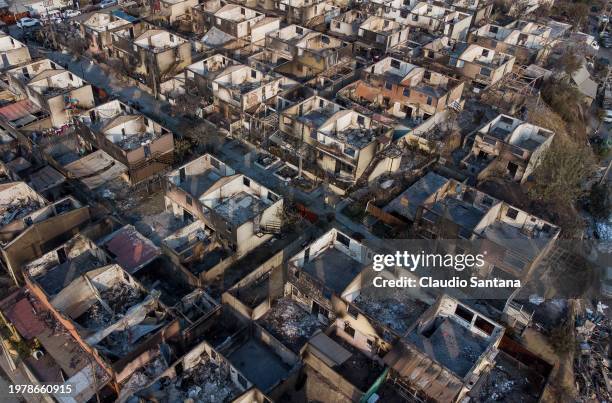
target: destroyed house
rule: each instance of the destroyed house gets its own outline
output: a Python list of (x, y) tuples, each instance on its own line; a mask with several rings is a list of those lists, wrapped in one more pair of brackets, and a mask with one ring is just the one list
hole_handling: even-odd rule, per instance
[(215, 13), (225, 6), (231, 4), (224, 0), (205, 0), (196, 5), (192, 8), (193, 20), (193, 28), (194, 32), (203, 33), (215, 26), (216, 21), (215, 18)]
[(330, 32), (341, 37), (354, 40), (358, 36), (360, 26), (369, 16), (363, 11), (355, 9), (351, 9), (332, 19), (330, 25)]
[(43, 59), (8, 71), (9, 84), (12, 90), (18, 93), (49, 113), (51, 126), (58, 128), (71, 123), (73, 117), (83, 110), (89, 109), (94, 106), (94, 99), (91, 85), (76, 75), (66, 70), (49, 59)]
[(0, 33), (0, 69), (3, 70), (26, 63), (31, 60), (29, 50), (26, 45), (12, 37), (3, 33)]
[(287, 61), (291, 60), (299, 54), (298, 45), (302, 40), (315, 31), (298, 25), (292, 24), (266, 35), (266, 49), (270, 51), (280, 59), (281, 58)]
[(272, 99), (282, 92), (296, 85), (294, 81), (282, 76), (272, 73), (267, 74), (247, 66), (243, 65), (235, 65), (226, 69), (213, 80), (212, 87), (215, 99), (220, 105), (223, 111), (228, 114), (232, 111), (253, 111), (259, 107), (261, 103)]
[(366, 401), (367, 393), (377, 389), (379, 384), (383, 382), (388, 372), (380, 361), (372, 359), (339, 335), (340, 330), (337, 325), (333, 325), (324, 331), (319, 331), (312, 336), (302, 351), (304, 365), (319, 373), (324, 379), (343, 395), (343, 401)]
[(186, 91), (191, 94), (194, 91), (199, 94), (212, 96), (212, 82), (229, 67), (241, 64), (240, 63), (232, 59), (221, 54), (216, 54), (207, 58), (187, 66), (184, 72)]
[(473, 144), (470, 154), (463, 159), (462, 163), (470, 173), (481, 178), (487, 177), (489, 173), (495, 171), (497, 175), (500, 170), (513, 181), (523, 183), (528, 180), (552, 143), (555, 134), (548, 130), (506, 115), (500, 115), (472, 134)]
[(257, 323), (293, 352), (299, 354), (301, 350), (311, 337), (318, 331), (324, 330), (328, 325), (328, 319), (322, 321), (317, 314), (306, 310), (303, 306), (290, 297), (286, 296), (278, 299), (272, 303), (261, 317), (257, 318)]
[(124, 175), (127, 171), (127, 167), (113, 158), (103, 150), (94, 150), (92, 144), (84, 139), (80, 135), (80, 131), (72, 131), (61, 136), (45, 137), (39, 142), (39, 147), (44, 151), (46, 160), (56, 169), (65, 176), (81, 181), (86, 187), (93, 190), (114, 179)]
[(188, 224), (167, 237), (162, 242), (161, 247), (164, 252), (188, 280), (190, 284), (199, 284), (204, 281), (215, 275), (217, 271), (234, 257), (234, 251), (225, 243), (215, 235), (215, 231), (200, 220)]
[(345, 109), (343, 107), (333, 102), (318, 96), (314, 96), (298, 104), (291, 106), (283, 111), (279, 120), (279, 129), (283, 132), (295, 138), (301, 142), (307, 137), (311, 137), (316, 136), (316, 130), (331, 118), (338, 112)]
[(40, 209), (49, 204), (46, 200), (24, 182), (12, 182), (0, 185), (0, 242), (7, 242), (11, 240), (24, 229), (43, 218), (44, 219), (45, 212)]
[(394, 386), (407, 395), (419, 397), (419, 399), (443, 402), (460, 402), (494, 363), (498, 352), (498, 347), (503, 336), (503, 327), (450, 297), (444, 295), (417, 320), (402, 341), (396, 343), (383, 359), (384, 363), (391, 368), (389, 375), (394, 381)]
[(22, 265), (40, 256), (56, 245), (61, 243), (70, 237), (90, 220), (90, 211), (88, 206), (82, 204), (70, 195), (33, 211), (18, 221), (14, 221), (3, 229), (3, 234), (5, 238), (2, 243), (1, 253), (4, 265), (16, 283), (22, 283)]
[(289, 259), (287, 279), (284, 292), (285, 296), (292, 298), (306, 310), (316, 316), (322, 321), (332, 320), (335, 314), (332, 305), (332, 296), (340, 296), (359, 282), (359, 275), (369, 264), (373, 254), (366, 246), (335, 229), (332, 229), (309, 245), (299, 253)]
[[(69, 383), (72, 387), (71, 400), (76, 401), (87, 401), (108, 392), (107, 385), (112, 376), (90, 351), (84, 348), (67, 327), (55, 319), (49, 308), (45, 305), (26, 287), (12, 293), (0, 302), (0, 315), (3, 326), (3, 337), (5, 341), (0, 348), (3, 353), (3, 367), (7, 373), (6, 377), (13, 382), (30, 382), (34, 384), (61, 383)], [(51, 393), (40, 393), (37, 398), (41, 401), (55, 401), (65, 398)], [(26, 349), (26, 352), (16, 350), (8, 345), (18, 345)], [(7, 342), (10, 337), (11, 343)]]
[(484, 193), (450, 179), (426, 199), (417, 210), (415, 222), (417, 233), (424, 238), (467, 239), (484, 241), (488, 253), (485, 259), (486, 264), (480, 270), (479, 276), (500, 275), (499, 270), (506, 272), (517, 278), (524, 278), (529, 275), (534, 266), (547, 254), (560, 232), (560, 228), (552, 224), (498, 200)]
[[(280, 269), (280, 261), (277, 265), (261, 265), (253, 270), (246, 266), (243, 273), (235, 273), (237, 281), (225, 292), (221, 296), (222, 303), (230, 305), (239, 314), (243, 317), (248, 319), (257, 320), (270, 310), (272, 303), (272, 298), (271, 291), (273, 272), (278, 273)], [(269, 254), (278, 257), (278, 251), (271, 249)]]
[(463, 76), (472, 80), (474, 86), (484, 88), (498, 82), (507, 75), (511, 73), (515, 60), (514, 56), (487, 48), (475, 44), (471, 44), (466, 48), (463, 46), (457, 46), (455, 50), (451, 52), (449, 65), (457, 69)]
[(249, 42), (255, 43), (264, 39), (266, 33), (279, 29), (280, 25), (280, 19), (268, 16), (260, 12), (244, 6), (217, 0), (210, 0), (204, 2), (193, 8), (195, 20), (194, 25), (197, 32), (207, 32), (203, 41), (208, 46), (219, 46), (237, 39), (245, 44)]
[(182, 217), (188, 221), (195, 219), (202, 220), (209, 228), (213, 229), (218, 237), (224, 240), (231, 249), (242, 255), (270, 239), (273, 234), (280, 231), (283, 199), (265, 187), (244, 175), (234, 173), (233, 169), (207, 154), (176, 170), (167, 175), (168, 188), (166, 194), (166, 207), (178, 217)]
[(79, 117), (84, 133), (84, 137), (91, 139), (92, 143), (126, 166), (131, 183), (137, 183), (170, 167), (174, 158), (174, 146), (173, 133), (153, 120), (130, 107), (118, 100), (114, 100), (88, 110)]
[(386, 354), (398, 339), (406, 335), (413, 325), (436, 301), (436, 297), (425, 290), (418, 287), (410, 287), (406, 289), (386, 288), (378, 288), (373, 285), (374, 276), (387, 280), (394, 280), (404, 277), (414, 277), (406, 270), (399, 267), (378, 272), (365, 270), (360, 276), (359, 284), (349, 289), (334, 301), (335, 310), (338, 314), (336, 319), (337, 335), (373, 359), (378, 359)]
[(368, 110), (370, 115), (377, 114), (395, 123), (394, 139), (403, 138), (409, 142), (417, 145), (427, 151), (432, 148), (431, 142), (438, 140), (435, 135), (434, 127), (444, 121), (450, 109), (460, 110), (463, 104), (462, 95), (464, 84), (460, 81), (434, 71), (408, 63), (392, 57), (388, 57), (364, 69), (363, 78), (347, 86), (339, 91), (338, 98), (346, 101), (350, 104), (355, 104)]
[(444, 6), (444, 7), (472, 15), (472, 26), (484, 20), (488, 20), (492, 13), (494, 2), (490, 0), (439, 0), (434, 3)]
[(150, 401), (154, 400), (163, 401), (182, 401), (190, 398), (199, 401), (232, 402), (247, 388), (238, 381), (238, 376), (244, 379), (234, 368), (228, 365), (221, 365), (226, 362), (205, 342), (201, 342), (188, 352), (180, 359), (160, 373), (155, 372), (152, 378), (147, 377), (142, 384), (138, 384), (130, 394), (135, 397)]
[[(258, 331), (242, 327), (242, 329), (219, 335), (224, 343), (218, 343), (219, 337), (208, 338), (208, 333), (204, 333), (204, 340), (193, 347), (179, 360), (153, 380), (149, 380), (145, 385), (135, 392), (134, 396), (150, 400), (176, 401), (191, 398), (198, 401), (223, 402), (255, 402), (268, 403), (272, 401), (263, 393), (281, 389), (284, 381), (298, 361), (296, 356), (276, 345), (274, 340), (269, 340), (270, 335), (254, 334)], [(213, 329), (221, 330), (221, 323), (215, 323), (221, 318), (214, 316), (208, 325)], [(260, 368), (267, 368), (263, 372)]]
[(113, 46), (118, 57), (133, 67), (135, 74), (143, 77), (148, 85), (155, 89), (162, 82), (172, 77), (181, 71), (192, 62), (191, 43), (187, 40), (173, 33), (159, 29), (149, 29), (134, 38), (129, 30), (119, 30), (113, 33)]
[(280, 13), (284, 14), (285, 20), (288, 24), (299, 24), (304, 26), (313, 28), (324, 24), (334, 17), (340, 14), (340, 8), (333, 3), (326, 0), (281, 0), (276, 3), (276, 8)]
[(279, 124), (279, 129), (295, 139), (302, 141), (310, 147), (315, 161), (319, 168), (335, 176), (338, 181), (353, 182), (360, 178), (372, 161), (376, 153), (387, 145), (390, 139), (392, 129), (360, 113), (343, 108), (339, 105), (320, 97), (315, 96), (288, 108), (282, 112)]
[(472, 19), (472, 15), (427, 2), (420, 2), (410, 9), (404, 8), (390, 8), (382, 14), (385, 17), (394, 20), (403, 25), (413, 28), (421, 29), (433, 34), (444, 35), (455, 41), (461, 41), (466, 39), (468, 34)]
[(217, 364), (229, 370), (231, 381), (242, 391), (254, 386), (274, 400), (279, 398), (284, 392), (299, 368), (300, 364), (298, 356), (286, 347), (257, 323), (247, 321), (244, 317), (236, 313), (230, 305), (225, 304), (203, 322), (197, 330), (198, 338), (202, 340), (209, 357), (213, 358)]
[(191, 20), (193, 7), (198, 4), (198, 0), (160, 0), (159, 5), (159, 9), (153, 9), (155, 15), (160, 17), (165, 23), (171, 24), (182, 21), (187, 21)]
[(109, 12), (96, 12), (91, 14), (85, 19), (81, 19), (77, 21), (80, 31), (81, 36), (85, 39), (88, 45), (88, 50), (96, 54), (105, 53), (108, 57), (113, 55), (113, 39), (111, 33), (120, 30), (126, 30), (133, 37), (141, 32), (141, 24), (139, 19), (135, 18), (120, 10), (114, 10)]
[(547, 56), (553, 45), (556, 39), (552, 35), (552, 28), (545, 25), (521, 20), (517, 20), (505, 26), (491, 24), (487, 24), (473, 31), (470, 36), (470, 41), (491, 49), (501, 52), (513, 55), (520, 64), (528, 64), (533, 63)]
[(499, 350), (495, 360), (495, 365), (484, 375), (479, 380), (468, 394), (472, 399), (489, 403), (493, 399), (508, 401), (539, 402), (544, 399), (553, 366), (549, 363), (517, 342), (505, 335), (499, 345)]
[(366, 49), (365, 54), (369, 55), (369, 49), (375, 48), (385, 53), (407, 40), (409, 31), (409, 27), (401, 24), (391, 19), (375, 16), (371, 16), (359, 25), (357, 36), (358, 43), (355, 48)]
[(102, 251), (94, 246), (91, 241), (83, 237), (75, 237), (68, 243), (26, 266), (26, 282), (36, 296), (51, 309), (56, 319), (66, 326), (74, 335), (98, 357), (102, 359), (106, 368), (112, 371), (115, 380), (120, 383), (140, 366), (146, 364), (146, 357), (138, 357), (144, 352), (160, 342), (164, 332), (168, 338), (178, 332), (178, 324), (166, 309), (159, 301), (159, 293), (155, 291), (149, 294), (143, 287), (117, 264), (104, 265), (105, 258)]
[[(387, 224), (393, 225), (398, 224), (397, 219), (402, 223), (411, 223), (415, 221), (418, 210), (422, 203), (450, 180), (433, 172), (428, 172), (416, 182), (382, 208), (383, 212), (376, 214), (376, 217)], [(368, 205), (369, 213), (372, 206)]]
[[(42, 205), (35, 199), (13, 199), (13, 203), (9, 205), (8, 209), (14, 217), (12, 221), (7, 220), (11, 217), (4, 216), (3, 222), (9, 222), (0, 228), (0, 241), (5, 245), (21, 234), (28, 228), (54, 217), (82, 208), (84, 206), (72, 196), (68, 196), (51, 203), (44, 202)], [(0, 191), (0, 199), (4, 192)]]
[[(347, 61), (352, 58), (352, 47), (350, 43), (334, 37), (296, 25), (290, 25), (266, 36), (266, 48), (263, 52), (267, 54), (267, 62), (279, 64), (275, 69), (279, 73), (301, 80), (307, 80), (322, 72)], [(282, 60), (288, 60), (288, 63), (280, 64)]]

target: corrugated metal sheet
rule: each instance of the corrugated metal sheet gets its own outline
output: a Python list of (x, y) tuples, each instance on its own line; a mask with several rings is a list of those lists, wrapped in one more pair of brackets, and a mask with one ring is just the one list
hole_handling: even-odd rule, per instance
[(116, 261), (124, 269), (131, 274), (135, 273), (139, 269), (150, 262), (161, 254), (160, 249), (154, 245), (151, 241), (139, 233), (133, 226), (127, 225), (109, 236), (108, 240), (104, 243), (104, 247), (115, 256)]
[(29, 115), (35, 113), (41, 109), (35, 104), (28, 99), (25, 99), (5, 106), (0, 108), (0, 115), (4, 117), (7, 121), (14, 121), (20, 119)]
[(4, 313), (9, 321), (13, 324), (21, 336), (29, 340), (37, 336), (44, 331), (45, 327), (44, 323), (39, 320), (34, 311), (33, 307), (30, 303), (27, 298), (22, 298), (11, 307), (6, 309)]
[(404, 343), (399, 342), (384, 358), (384, 362), (395, 371), (407, 382), (413, 387), (421, 391), (431, 398), (441, 402), (449, 402), (453, 401), (462, 389), (463, 385), (462, 380), (415, 348)]

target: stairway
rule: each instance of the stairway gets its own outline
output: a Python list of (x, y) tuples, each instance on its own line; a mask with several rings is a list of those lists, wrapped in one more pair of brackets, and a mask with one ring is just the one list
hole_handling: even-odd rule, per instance
[(259, 231), (263, 234), (278, 234), (281, 232), (281, 228), (282, 226), (280, 221), (271, 221), (262, 226), (261, 224)]

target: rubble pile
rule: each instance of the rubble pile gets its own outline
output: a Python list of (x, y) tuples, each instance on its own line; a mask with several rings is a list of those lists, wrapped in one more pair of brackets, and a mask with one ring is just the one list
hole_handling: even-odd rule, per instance
[(78, 319), (78, 323), (86, 328), (91, 329), (105, 328), (111, 324), (113, 320), (113, 315), (98, 302), (92, 306)]
[(144, 397), (160, 401), (183, 402), (188, 401), (202, 403), (213, 403), (229, 401), (240, 393), (240, 392), (231, 380), (228, 373), (220, 367), (211, 361), (206, 353), (203, 352), (202, 359), (196, 366), (186, 369), (184, 373), (176, 378), (172, 379), (166, 377), (162, 378), (154, 384), (147, 390), (136, 394)]
[(106, 301), (111, 309), (117, 314), (124, 314), (128, 309), (142, 300), (144, 295), (141, 290), (124, 282), (118, 282), (111, 287), (101, 292), (102, 299)]
[(610, 366), (610, 342), (612, 335), (612, 321), (605, 315), (605, 311), (608, 307), (600, 302), (597, 306), (596, 312), (587, 308), (583, 313), (576, 316), (575, 327), (579, 350), (575, 356), (574, 367), (579, 394), (584, 401), (610, 401), (612, 397), (612, 376)]
[(10, 223), (14, 220), (25, 216), (31, 213), (40, 208), (40, 203), (37, 201), (30, 198), (23, 199), (17, 199), (11, 202), (11, 204), (0, 207), (0, 221), (1, 225), (6, 225)]
[(124, 385), (122, 389), (129, 391), (135, 391), (144, 387), (164, 372), (168, 366), (168, 364), (158, 350), (157, 356), (145, 365), (134, 372), (133, 374)]
[(394, 290), (386, 290), (385, 295), (377, 296), (362, 294), (353, 302), (372, 317), (377, 319), (386, 326), (399, 334), (405, 334), (410, 328), (413, 322), (410, 319), (418, 316), (429, 307), (426, 303), (417, 299), (412, 299), (406, 300), (406, 297), (401, 295), (400, 291)]
[(307, 312), (289, 298), (282, 298), (276, 301), (276, 305), (265, 318), (265, 327), (272, 329), (276, 333), (282, 334), (291, 344), (298, 343), (302, 340), (309, 338), (320, 326), (320, 324), (317, 317)]

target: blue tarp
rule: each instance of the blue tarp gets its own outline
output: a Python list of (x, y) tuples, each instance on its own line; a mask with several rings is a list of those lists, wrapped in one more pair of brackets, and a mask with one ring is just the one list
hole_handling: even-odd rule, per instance
[(122, 10), (112, 10), (111, 14), (116, 17), (127, 21), (131, 23), (136, 23), (139, 19), (135, 17), (128, 14)]

